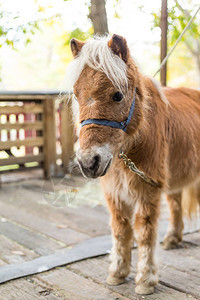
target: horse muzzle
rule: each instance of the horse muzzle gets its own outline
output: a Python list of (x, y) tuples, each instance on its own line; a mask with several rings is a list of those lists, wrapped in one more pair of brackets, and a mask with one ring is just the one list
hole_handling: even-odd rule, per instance
[(99, 147), (95, 146), (94, 146), (89, 150), (84, 151), (80, 149), (76, 153), (78, 164), (84, 177), (89, 178), (97, 178), (105, 175), (107, 172), (111, 164), (113, 156), (110, 150), (108, 145), (107, 145)]

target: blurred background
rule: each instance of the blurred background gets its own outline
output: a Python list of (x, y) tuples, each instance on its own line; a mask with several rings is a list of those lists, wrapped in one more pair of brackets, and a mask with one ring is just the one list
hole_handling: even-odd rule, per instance
[[(142, 71), (152, 77), (160, 65), (160, 50), (161, 30), (160, 26), (161, 6), (162, 0), (143, 0), (139, 1), (121, 0), (82, 0), (8, 0), (0, 0), (0, 90), (65, 90), (65, 74), (67, 65), (72, 59), (69, 45), (70, 39), (74, 37), (83, 40), (90, 38), (96, 33), (103, 34), (107, 32), (122, 35), (127, 39), (133, 55)], [(187, 86), (196, 88), (200, 87), (200, 15), (199, 13), (167, 63), (167, 85), (172, 86)], [(168, 52), (176, 41), (179, 35), (197, 9), (200, 0), (168, 0), (168, 21), (167, 46)], [(155, 77), (159, 80), (159, 74)]]

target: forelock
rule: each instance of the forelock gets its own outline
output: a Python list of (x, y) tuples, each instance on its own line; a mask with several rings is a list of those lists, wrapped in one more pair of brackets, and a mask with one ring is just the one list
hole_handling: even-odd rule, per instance
[(85, 65), (87, 65), (93, 69), (97, 70), (106, 74), (106, 75), (111, 81), (114, 86), (118, 89), (122, 91), (128, 88), (127, 69), (126, 63), (118, 56), (114, 54), (108, 45), (108, 40), (109, 42), (110, 37), (95, 37), (94, 39), (87, 42), (82, 48), (77, 58), (76, 58), (69, 64), (67, 73), (68, 73), (67, 79), (70, 86), (73, 87), (80, 75)]

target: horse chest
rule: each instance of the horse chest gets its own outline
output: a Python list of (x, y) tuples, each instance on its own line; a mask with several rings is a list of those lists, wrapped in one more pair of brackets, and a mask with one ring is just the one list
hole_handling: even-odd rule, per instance
[(105, 176), (104, 180), (102, 180), (103, 186), (105, 193), (111, 197), (116, 203), (121, 202), (125, 202), (127, 205), (134, 206), (137, 198), (137, 191), (133, 189), (129, 181), (125, 172), (121, 174), (117, 173), (111, 175), (113, 176)]

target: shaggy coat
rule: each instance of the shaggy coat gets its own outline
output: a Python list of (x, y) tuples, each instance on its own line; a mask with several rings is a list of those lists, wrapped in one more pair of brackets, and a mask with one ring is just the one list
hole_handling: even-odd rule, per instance
[[(73, 63), (71, 76), (74, 87), (74, 93), (78, 101), (80, 122), (87, 119), (103, 119), (122, 122), (127, 118), (133, 97), (134, 90), (136, 87), (136, 96), (134, 113), (126, 132), (119, 129), (94, 124), (85, 126), (80, 130), (80, 148), (77, 153), (78, 163), (84, 175), (93, 178), (100, 177), (110, 212), (113, 237), (113, 247), (111, 255), (111, 261), (107, 283), (113, 285), (123, 283), (130, 270), (131, 250), (134, 238), (138, 246), (138, 259), (136, 281), (136, 293), (141, 294), (149, 294), (153, 292), (158, 280), (155, 256), (155, 249), (157, 241), (157, 226), (161, 193), (166, 192), (170, 210), (170, 224), (168, 232), (164, 240), (163, 247), (169, 249), (177, 245), (182, 238), (183, 227), (181, 201), (183, 188), (189, 187), (187, 195), (195, 194), (192, 185), (197, 182), (200, 175), (200, 91), (184, 88), (161, 88), (151, 79), (141, 74), (131, 56), (125, 38), (115, 35), (108, 39), (98, 39), (85, 43), (72, 39), (71, 48), (75, 59)], [(118, 156), (121, 150), (133, 161), (140, 170), (159, 184), (159, 188), (146, 183), (137, 175), (131, 172)], [(113, 95), (119, 91), (123, 96), (123, 100), (115, 103)], [(190, 198), (187, 203), (192, 203)]]

